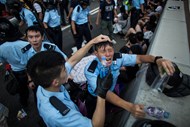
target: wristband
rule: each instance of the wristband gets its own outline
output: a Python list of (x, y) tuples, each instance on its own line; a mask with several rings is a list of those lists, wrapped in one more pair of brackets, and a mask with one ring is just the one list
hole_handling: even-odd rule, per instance
[(164, 57), (160, 56), (156, 56), (154, 60), (155, 65), (158, 59), (162, 59)]

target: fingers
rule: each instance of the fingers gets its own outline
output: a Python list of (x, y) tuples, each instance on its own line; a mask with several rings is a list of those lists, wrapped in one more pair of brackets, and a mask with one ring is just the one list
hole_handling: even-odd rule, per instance
[(157, 66), (159, 66), (158, 69), (159, 67), (159, 71), (162, 75), (164, 72), (162, 71), (164, 71), (169, 75), (171, 76), (171, 74), (172, 76), (175, 70), (174, 66), (173, 66), (172, 62), (169, 61), (164, 59), (160, 59), (157, 61), (161, 62), (161, 64)]
[(145, 117), (144, 106), (142, 105), (134, 105), (134, 112), (133, 110), (132, 115), (136, 118), (141, 118)]

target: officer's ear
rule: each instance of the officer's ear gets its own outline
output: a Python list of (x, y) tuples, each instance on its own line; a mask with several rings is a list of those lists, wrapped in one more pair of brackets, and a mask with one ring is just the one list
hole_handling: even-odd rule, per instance
[(94, 51), (94, 55), (98, 56), (98, 52), (96, 51)]
[(59, 80), (57, 78), (52, 81), (52, 86), (55, 87), (59, 86)]

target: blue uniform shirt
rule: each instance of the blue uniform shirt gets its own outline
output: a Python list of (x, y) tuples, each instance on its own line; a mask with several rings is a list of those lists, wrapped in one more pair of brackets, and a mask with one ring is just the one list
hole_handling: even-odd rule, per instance
[(132, 5), (137, 9), (141, 9), (140, 6), (140, 5), (145, 3), (144, 0), (132, 0)]
[[(60, 92), (51, 92), (46, 90), (40, 86), (38, 87), (37, 94), (37, 106), (40, 116), (41, 116), (48, 127), (92, 127), (92, 123), (91, 120), (86, 117), (85, 117), (79, 112), (78, 108), (72, 101), (67, 91), (63, 85), (61, 85), (60, 88)], [(54, 107), (53, 107), (49, 101), (49, 99), (51, 96), (55, 96), (65, 104), (70, 110), (65, 116), (61, 115), (58, 110)], [(66, 62), (65, 65), (68, 74), (71, 70), (71, 66), (70, 64)]]
[[(114, 90), (118, 77), (120, 73), (119, 71), (122, 66), (134, 66), (136, 63), (136, 55), (122, 54), (122, 58), (119, 58), (115, 61), (113, 61), (111, 67), (110, 65), (111, 72), (113, 76), (113, 83), (110, 89), (112, 91)], [(96, 85), (97, 78), (100, 73), (100, 71), (103, 66), (99, 60), (100, 59), (96, 58), (94, 59), (98, 61), (98, 62), (97, 66), (94, 72), (94, 73), (88, 71), (89, 65), (90, 67), (91, 62), (86, 66), (85, 71), (85, 75), (87, 79), (88, 86), (88, 90), (90, 94), (91, 93), (94, 96), (96, 96), (95, 89), (96, 91), (97, 83)]]
[[(84, 24), (88, 22), (88, 18), (90, 11), (89, 5), (86, 9), (81, 9), (83, 8), (79, 5), (77, 5), (74, 9), (72, 15), (72, 20), (78, 25)], [(80, 8), (78, 12), (78, 6)]]
[(31, 11), (25, 8), (22, 8), (22, 9), (19, 14), (20, 14), (21, 19), (27, 23), (28, 27), (34, 25), (33, 23), (36, 22), (37, 23), (36, 17), (34, 15)]
[(61, 19), (59, 14), (58, 13), (57, 9), (51, 9), (53, 10), (46, 11), (44, 17), (43, 22), (47, 23), (49, 27), (55, 27), (60, 26), (61, 22)]
[(27, 45), (29, 44), (29, 43), (25, 41), (17, 40), (18, 41), (10, 42), (6, 42), (1, 45), (0, 46), (0, 62), (5, 63), (3, 62), (8, 62), (11, 66), (13, 71), (21, 71), (25, 69), (25, 64), (22, 64), (20, 63), (22, 54), (21, 49)]
[[(37, 53), (32, 46), (29, 50), (24, 53), (23, 54), (21, 60), (21, 64), (27, 64), (28, 60), (34, 55)], [(67, 57), (55, 44), (47, 42), (42, 42), (41, 50), (39, 51), (44, 51), (49, 50), (45, 48), (44, 45), (44, 44), (48, 44), (56, 47), (55, 48), (54, 50), (62, 54), (66, 61)]]

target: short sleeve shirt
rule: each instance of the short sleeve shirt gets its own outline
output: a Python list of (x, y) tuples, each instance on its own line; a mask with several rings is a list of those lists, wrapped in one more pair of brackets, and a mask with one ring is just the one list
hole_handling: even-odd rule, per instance
[[(29, 50), (24, 53), (23, 54), (21, 60), (21, 64), (27, 64), (28, 60), (34, 55), (37, 53), (32, 46)], [(44, 46), (44, 44), (48, 44), (56, 47), (55, 48), (54, 50), (62, 54), (65, 59), (67, 59), (67, 56), (54, 44), (47, 42), (42, 42), (41, 50), (39, 51), (46, 51), (47, 50)]]
[(23, 55), (21, 51), (22, 48), (29, 44), (29, 43), (25, 41), (17, 40), (18, 41), (10, 42), (6, 42), (1, 45), (0, 46), (0, 62), (5, 63), (3, 62), (8, 62), (10, 64), (13, 71), (21, 71), (25, 69), (25, 64), (21, 64), (20, 62), (21, 60), (21, 56)]
[(78, 5), (74, 8), (71, 19), (77, 24), (80, 25), (88, 22), (88, 18), (90, 11), (89, 5), (87, 8), (83, 9), (82, 8), (80, 5)]
[[(112, 75), (113, 75), (113, 83), (110, 89), (112, 91), (114, 90), (118, 77), (120, 73), (119, 71), (122, 66), (134, 66), (136, 63), (136, 55), (128, 54), (122, 54), (122, 58), (119, 58), (115, 60), (117, 61), (113, 61), (111, 67), (110, 67)], [(103, 66), (99, 60), (98, 58), (95, 58), (96, 61), (98, 61), (97, 67), (95, 69), (94, 73), (88, 71), (89, 65), (90, 67), (91, 62), (86, 66), (85, 71), (85, 75), (87, 79), (88, 86), (88, 90), (90, 94), (91, 93), (94, 96), (96, 96), (95, 89), (96, 91), (97, 83), (96, 85), (97, 78), (100, 73), (100, 71)]]
[[(40, 86), (38, 87), (37, 92), (37, 106), (40, 116), (41, 116), (48, 127), (92, 127), (92, 121), (86, 117), (85, 117), (79, 112), (78, 108), (72, 101), (67, 91), (63, 85), (61, 86), (60, 87), (60, 92), (51, 92), (46, 90)], [(66, 105), (70, 110), (65, 116), (61, 115), (59, 111), (55, 108), (53, 107), (49, 101), (49, 99), (51, 96), (55, 96), (56, 97)], [(67, 62), (66, 61), (65, 66), (66, 67), (68, 74), (71, 70), (71, 65)]]

